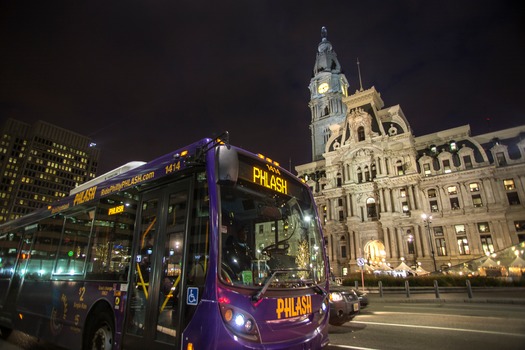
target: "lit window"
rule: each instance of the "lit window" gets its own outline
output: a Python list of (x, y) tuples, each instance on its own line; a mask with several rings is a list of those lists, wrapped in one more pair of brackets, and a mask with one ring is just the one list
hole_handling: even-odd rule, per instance
[(494, 247), (492, 239), (490, 235), (482, 235), (484, 236), (480, 236), (481, 245), (482, 245), (483, 252), (487, 255), (494, 253)]
[(436, 200), (434, 200), (429, 202), (430, 206), (431, 212), (437, 212), (439, 211), (438, 204)]
[(466, 255), (470, 254), (470, 250), (467, 238), (466, 237), (462, 237), (457, 239), (459, 254), (462, 255)]
[(449, 186), (447, 189), (449, 195), (456, 195), (457, 193), (457, 187), (455, 186)]
[(431, 174), (430, 164), (429, 163), (425, 163), (424, 165), (423, 163), (424, 172), (425, 176), (430, 176)]
[(458, 235), (462, 235), (466, 233), (465, 229), (465, 225), (463, 224), (458, 224), (454, 226), (455, 228), (456, 234)]
[(470, 183), (469, 186), (471, 192), (475, 192), (479, 191), (479, 184), (477, 183)]
[(515, 188), (514, 180), (512, 179), (507, 179), (503, 181), (504, 183), (505, 190), (514, 190)]
[(486, 233), (490, 232), (489, 226), (488, 222), (481, 222), (477, 224), (479, 233)]
[(400, 196), (402, 197), (406, 197), (406, 189), (401, 189), (400, 192)]
[(443, 164), (444, 172), (447, 173), (451, 173), (452, 169), (451, 171), (450, 160), (446, 159), (447, 160), (443, 160)]
[(444, 238), (437, 238), (436, 240), (435, 238), (437, 254), (439, 256), (447, 256), (446, 243)]
[(436, 196), (436, 190), (434, 189), (429, 189), (428, 192), (428, 197), (431, 198), (435, 198)]
[(443, 231), (443, 227), (441, 226), (434, 226), (434, 236), (442, 236), (444, 235)]
[(457, 145), (455, 141), (451, 141), (450, 144), (450, 150), (452, 151), (456, 151), (457, 149)]

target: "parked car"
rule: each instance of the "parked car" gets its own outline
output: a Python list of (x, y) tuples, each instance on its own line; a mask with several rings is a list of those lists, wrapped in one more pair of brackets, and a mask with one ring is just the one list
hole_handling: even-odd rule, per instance
[(368, 299), (367, 293), (359, 290), (355, 290), (356, 293), (358, 297), (360, 304), (360, 309), (366, 308), (367, 307), (369, 302)]
[(335, 284), (330, 284), (330, 291), (329, 299), (330, 303), (330, 316), (329, 323), (332, 325), (339, 326), (353, 319), (360, 311), (360, 302), (357, 294), (353, 289)]

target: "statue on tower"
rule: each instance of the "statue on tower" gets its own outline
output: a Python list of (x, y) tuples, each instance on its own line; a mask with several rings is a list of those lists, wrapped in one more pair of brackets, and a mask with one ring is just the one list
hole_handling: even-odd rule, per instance
[(322, 40), (319, 44), (316, 62), (314, 68), (314, 75), (320, 72), (341, 73), (341, 67), (338, 61), (337, 56), (330, 43), (327, 38), (327, 29), (323, 26), (321, 29), (321, 36)]

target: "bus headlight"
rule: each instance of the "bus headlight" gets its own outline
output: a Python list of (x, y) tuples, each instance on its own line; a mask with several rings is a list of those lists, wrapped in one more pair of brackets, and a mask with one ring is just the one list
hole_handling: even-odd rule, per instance
[(257, 326), (252, 316), (247, 312), (239, 308), (233, 306), (228, 303), (219, 303), (221, 315), (227, 328), (233, 333), (237, 336), (252, 341), (260, 341), (260, 338)]

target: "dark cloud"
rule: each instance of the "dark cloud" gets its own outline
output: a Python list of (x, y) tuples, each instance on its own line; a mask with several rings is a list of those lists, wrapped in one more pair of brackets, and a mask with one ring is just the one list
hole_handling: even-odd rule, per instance
[[(524, 124), (520, 101), (523, 95), (525, 41), (524, 14), (518, 1), (368, 1), (359, 3), (347, 1), (127, 1), (43, 2), (3, 1), (0, 6), (0, 119), (16, 118), (30, 123), (40, 119), (92, 137), (102, 149), (101, 172), (133, 160), (149, 160), (180, 146), (206, 136), (215, 136), (229, 129), (233, 143), (270, 156), (287, 166), (308, 162), (311, 158), (309, 96), (308, 86), (312, 73), (321, 26), (327, 26), (329, 39), (333, 44), (353, 91), (359, 88), (356, 60), (360, 57), (363, 87), (376, 86), (387, 105), (401, 104), (416, 136), (469, 123), (476, 133)], [(489, 126), (486, 117), (495, 120)]]

